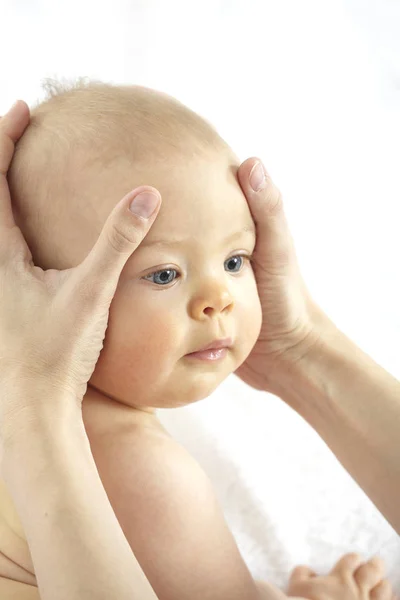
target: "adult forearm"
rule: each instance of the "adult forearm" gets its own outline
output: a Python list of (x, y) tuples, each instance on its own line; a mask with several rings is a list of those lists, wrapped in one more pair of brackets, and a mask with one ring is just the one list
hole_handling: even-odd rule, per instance
[(349, 338), (330, 323), (321, 339), (321, 344), (313, 349), (300, 361), (292, 365), (283, 379), (279, 395), (307, 421), (317, 431), (344, 466), (363, 489), (400, 535), (400, 383), (359, 348)]
[(68, 425), (67, 419), (58, 421), (62, 426), (27, 418), (26, 422), (31, 424), (20, 428), (20, 433), (14, 435), (5, 443), (2, 467), (3, 475), (14, 501), (27, 537), (40, 594), (42, 600), (156, 600), (156, 596), (136, 560), (117, 520), (100, 479), (83, 425), (75, 421)]

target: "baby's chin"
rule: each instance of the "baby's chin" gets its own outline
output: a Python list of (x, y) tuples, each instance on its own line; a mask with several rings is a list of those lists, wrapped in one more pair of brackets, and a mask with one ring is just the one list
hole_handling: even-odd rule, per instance
[(208, 365), (203, 362), (197, 364), (193, 362), (181, 364), (182, 370), (178, 369), (170, 378), (157, 385), (157, 381), (151, 390), (145, 389), (145, 396), (137, 390), (133, 395), (134, 407), (144, 409), (164, 409), (184, 407), (198, 402), (207, 398), (244, 362), (252, 348), (238, 359), (234, 356), (226, 356), (219, 364), (215, 363)]
[(162, 395), (158, 395), (154, 398), (149, 398), (139, 403), (136, 396), (134, 408), (145, 410), (180, 408), (193, 404), (205, 399), (211, 395), (226, 378), (229, 374), (221, 378), (214, 377), (214, 382), (210, 377), (208, 382), (203, 381), (199, 384), (191, 383), (186, 390), (166, 390)]

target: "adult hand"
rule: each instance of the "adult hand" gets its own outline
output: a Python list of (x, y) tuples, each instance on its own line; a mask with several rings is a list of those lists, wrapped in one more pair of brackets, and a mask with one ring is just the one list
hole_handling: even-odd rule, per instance
[[(116, 205), (105, 224), (97, 242), (87, 257), (79, 266), (62, 271), (52, 269), (45, 271), (33, 264), (32, 255), (21, 232), (14, 222), (9, 189), (6, 177), (13, 155), (16, 141), (21, 137), (30, 120), (29, 107), (19, 100), (0, 121), (0, 287), (1, 291), (0, 314), (0, 443), (20, 425), (21, 411), (29, 414), (41, 414), (41, 409), (56, 416), (62, 407), (50, 406), (51, 398), (71, 397), (71, 403), (81, 409), (81, 403), (102, 348), (109, 317), (109, 309), (124, 265), (146, 235), (157, 216), (161, 203), (161, 197), (157, 190), (149, 186), (141, 186), (130, 192)], [(128, 209), (133, 198), (135, 210), (146, 207), (151, 215), (147, 218), (133, 213)], [(57, 390), (57, 394), (33, 394), (29, 397), (29, 389)], [(18, 384), (25, 394), (8, 393)]]
[(258, 340), (245, 362), (234, 372), (246, 383), (257, 389), (279, 394), (280, 380), (292, 365), (303, 358), (306, 353), (318, 343), (323, 327), (329, 327), (333, 325), (317, 304), (312, 299), (300, 272), (293, 241), (284, 212), (282, 196), (258, 158), (248, 158), (238, 169), (238, 179), (248, 203), (256, 228), (257, 239), (252, 263), (256, 279), (262, 310), (262, 327)]

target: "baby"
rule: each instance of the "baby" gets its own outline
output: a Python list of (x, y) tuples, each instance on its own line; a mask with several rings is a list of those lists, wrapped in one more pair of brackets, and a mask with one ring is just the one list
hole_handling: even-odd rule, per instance
[[(275, 600), (286, 597), (273, 587), (254, 581), (226, 524), (207, 477), (192, 457), (166, 433), (157, 418), (156, 409), (181, 406), (203, 399), (244, 362), (258, 338), (261, 326), (261, 307), (251, 261), (256, 239), (254, 222), (235, 174), (241, 162), (209, 123), (168, 95), (138, 86), (116, 86), (80, 81), (69, 89), (50, 88), (49, 98), (32, 110), (32, 121), (16, 150), (9, 177), (15, 219), (29, 245), (35, 264), (45, 269), (66, 269), (81, 263), (95, 243), (112, 208), (130, 190), (140, 185), (152, 185), (160, 191), (163, 201), (159, 215), (141, 245), (126, 263), (111, 308), (104, 346), (82, 403), (84, 422), (98, 470), (111, 503), (127, 539), (160, 600)], [(25, 584), (25, 591), (37, 590), (34, 569), (24, 533), (4, 484), (0, 489), (1, 543), (0, 576)], [(328, 598), (370, 598), (369, 592), (382, 578), (381, 567), (371, 562), (364, 569), (360, 594), (352, 576), (361, 561), (352, 554), (341, 560), (326, 586)], [(299, 581), (306, 576), (300, 569), (291, 580), (290, 595), (298, 595)]]

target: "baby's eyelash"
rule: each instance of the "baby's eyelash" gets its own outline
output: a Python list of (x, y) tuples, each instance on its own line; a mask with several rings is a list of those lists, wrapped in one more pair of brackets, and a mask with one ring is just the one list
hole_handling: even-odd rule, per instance
[(234, 256), (240, 256), (245, 259), (249, 262), (253, 262), (254, 254), (253, 252), (252, 254), (236, 255)]

